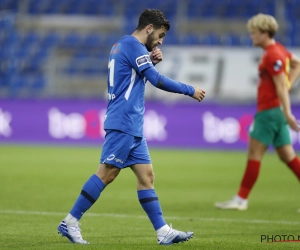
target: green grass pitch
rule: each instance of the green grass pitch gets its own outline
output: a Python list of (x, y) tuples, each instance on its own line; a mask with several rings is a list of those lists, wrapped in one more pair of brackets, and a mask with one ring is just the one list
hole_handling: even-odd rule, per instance
[(131, 250), (184, 249), (300, 249), (300, 242), (276, 243), (261, 243), (261, 235), (293, 235), (297, 241), (300, 234), (300, 214), (296, 212), (300, 208), (299, 195), (300, 186), (296, 178), (272, 152), (267, 153), (263, 160), (259, 179), (250, 197), (249, 207), (248, 211), (225, 211), (214, 209), (213, 203), (231, 198), (236, 192), (245, 168), (246, 152), (187, 150), (174, 150), (150, 149), (156, 179), (155, 186), (167, 222), (172, 223), (174, 228), (181, 230), (190, 230), (194, 232), (194, 238), (185, 243), (171, 246), (158, 246), (153, 228), (137, 200), (135, 177), (130, 169), (123, 170), (115, 181), (106, 188), (100, 198), (81, 220), (83, 238), (89, 241), (91, 245), (75, 245), (58, 235), (56, 229), (58, 224), (70, 210), (84, 183), (97, 169), (101, 149), (93, 147), (65, 147), (0, 145), (0, 249), (33, 250), (97, 249), (102, 250), (127, 249)]

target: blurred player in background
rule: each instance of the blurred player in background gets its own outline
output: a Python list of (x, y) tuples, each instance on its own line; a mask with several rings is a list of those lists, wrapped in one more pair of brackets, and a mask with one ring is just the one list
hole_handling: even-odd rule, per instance
[(300, 160), (296, 155), (291, 143), (288, 125), (295, 131), (299, 131), (300, 127), (291, 110), (291, 106), (289, 96), (289, 90), (296, 81), (300, 74), (300, 63), (299, 58), (287, 51), (285, 47), (273, 39), (278, 27), (277, 21), (271, 15), (259, 14), (248, 20), (248, 28), (254, 46), (260, 47), (265, 51), (259, 64), (259, 71), (260, 81), (258, 86), (257, 111), (253, 123), (250, 128), (250, 139), (248, 149), (248, 159), (245, 172), (237, 194), (233, 199), (228, 201), (215, 203), (216, 207), (222, 209), (231, 209), (246, 210), (248, 206), (248, 196), (258, 178), (262, 157), (271, 143), (274, 147), (279, 157), (293, 172), (300, 181)]
[(139, 201), (149, 218), (157, 234), (158, 244), (171, 244), (186, 241), (193, 237), (193, 232), (182, 232), (174, 229), (166, 223), (163, 217), (159, 201), (154, 189), (154, 175), (147, 144), (143, 136), (144, 102), (145, 85), (147, 80), (156, 87), (169, 92), (184, 94), (200, 101), (205, 97), (205, 91), (200, 88), (181, 83), (160, 75), (154, 66), (163, 60), (162, 52), (157, 46), (162, 44), (163, 39), (170, 27), (170, 23), (159, 10), (146, 9), (139, 18), (139, 23), (133, 34), (125, 36), (113, 45), (109, 58), (108, 70), (108, 104), (104, 126), (106, 132), (105, 141), (103, 145), (99, 168), (84, 185), (78, 198), (70, 212), (58, 227), (58, 232), (69, 239), (72, 243), (90, 244), (82, 238), (79, 226), (79, 221), (84, 213), (96, 202), (104, 188), (116, 178), (121, 170), (129, 166), (137, 178), (137, 193)]

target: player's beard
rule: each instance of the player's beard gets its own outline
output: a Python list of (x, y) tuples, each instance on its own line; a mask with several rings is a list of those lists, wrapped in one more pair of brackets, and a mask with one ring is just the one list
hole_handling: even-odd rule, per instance
[(145, 45), (149, 53), (150, 52), (151, 52), (156, 45), (155, 46), (154, 39), (155, 41), (154, 36), (154, 32), (152, 32), (152, 33), (148, 35)]

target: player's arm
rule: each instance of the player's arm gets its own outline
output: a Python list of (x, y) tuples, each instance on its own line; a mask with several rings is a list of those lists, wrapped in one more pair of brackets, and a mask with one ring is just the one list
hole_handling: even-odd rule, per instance
[(155, 68), (156, 67), (149, 67), (142, 72), (143, 74), (150, 83), (154, 86), (165, 91), (169, 92), (178, 93), (191, 96), (193, 98), (199, 101), (201, 101), (205, 96), (205, 91), (200, 88), (197, 87), (195, 88), (189, 85), (179, 82), (173, 80), (160, 74)]
[(289, 94), (286, 82), (286, 76), (284, 72), (282, 72), (278, 74), (273, 76), (273, 80), (276, 87), (276, 91), (279, 98), (281, 102), (283, 110), (283, 112), (288, 123), (291, 128), (296, 131), (300, 131), (300, 128), (298, 123), (291, 111), (291, 105), (290, 101)]
[(290, 79), (291, 87), (295, 84), (297, 80), (300, 76), (300, 59), (296, 56), (293, 54), (292, 55), (290, 63), (291, 68), (290, 73)]

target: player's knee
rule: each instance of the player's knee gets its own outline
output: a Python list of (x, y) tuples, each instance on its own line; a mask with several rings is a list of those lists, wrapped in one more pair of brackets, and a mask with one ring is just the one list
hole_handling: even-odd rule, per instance
[(296, 154), (292, 147), (288, 145), (286, 146), (285, 146), (281, 148), (277, 148), (277, 152), (279, 159), (283, 162), (287, 164), (288, 163), (295, 158)]
[(146, 186), (153, 185), (154, 181), (154, 173), (152, 171), (148, 171), (150, 172), (145, 173), (145, 175), (141, 176), (143, 177), (138, 179), (140, 180), (138, 180), (141, 185)]
[(155, 176), (153, 172), (152, 171), (149, 175), (149, 183), (152, 184), (154, 183)]
[(292, 156), (288, 155), (290, 156), (280, 156), (279, 154), (279, 158), (283, 163), (287, 164), (292, 161), (295, 157), (295, 155), (290, 155)]
[(110, 175), (108, 176), (107, 176), (105, 180), (107, 186), (108, 183), (109, 184), (114, 181), (117, 176), (118, 175)]
[(278, 155), (280, 160), (284, 163), (288, 163), (287, 162), (285, 158), (285, 156), (279, 155)]
[(96, 174), (102, 181), (105, 185), (107, 185), (112, 182), (114, 181), (114, 180), (118, 175), (120, 171), (121, 170), (111, 165), (100, 165), (96, 173)]
[(248, 159), (251, 159), (259, 161), (262, 159), (263, 154), (264, 153), (257, 150), (250, 149), (248, 152)]

